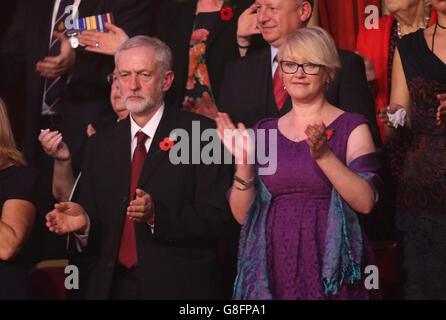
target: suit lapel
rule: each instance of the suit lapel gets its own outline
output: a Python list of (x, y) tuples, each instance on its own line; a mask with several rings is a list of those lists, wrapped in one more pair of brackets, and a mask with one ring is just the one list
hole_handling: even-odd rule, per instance
[(174, 110), (171, 110), (169, 106), (166, 105), (164, 111), (164, 112), (154, 136), (149, 150), (139, 179), (138, 186), (139, 188), (143, 188), (147, 184), (150, 179), (152, 175), (157, 169), (159, 163), (163, 159), (168, 155), (169, 151), (163, 151), (160, 147), (160, 143), (167, 137), (169, 137), (170, 131), (176, 128), (176, 124), (174, 120)]

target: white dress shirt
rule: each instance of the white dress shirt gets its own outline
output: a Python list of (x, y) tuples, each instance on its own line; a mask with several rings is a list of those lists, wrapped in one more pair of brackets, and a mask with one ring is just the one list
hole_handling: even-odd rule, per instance
[(137, 138), (136, 134), (140, 131), (144, 132), (148, 137), (145, 142), (145, 148), (147, 153), (149, 149), (158, 126), (163, 114), (164, 110), (164, 102), (158, 110), (143, 128), (140, 128), (133, 119), (130, 113), (130, 119), (131, 141), (131, 160), (133, 160), (133, 154), (136, 148), (137, 144)]
[(275, 61), (276, 56), (278, 53), (279, 49), (273, 46), (270, 46), (271, 54), (271, 59), (272, 73), (272, 77), (274, 80), (274, 75), (277, 68), (279, 64), (279, 63), (276, 58), (276, 60)]

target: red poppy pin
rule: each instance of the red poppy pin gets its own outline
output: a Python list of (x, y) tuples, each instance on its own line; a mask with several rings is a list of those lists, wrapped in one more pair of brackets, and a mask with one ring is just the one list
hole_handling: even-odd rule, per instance
[(174, 140), (170, 139), (170, 137), (165, 137), (163, 141), (161, 141), (159, 145), (161, 150), (166, 151), (167, 151), (172, 148), (174, 144)]
[(231, 7), (223, 7), (220, 12), (221, 21), (222, 20), (227, 21), (232, 19), (234, 15), (233, 11)]
[(333, 129), (327, 129), (326, 132), (327, 141), (329, 141), (334, 133), (335, 130)]

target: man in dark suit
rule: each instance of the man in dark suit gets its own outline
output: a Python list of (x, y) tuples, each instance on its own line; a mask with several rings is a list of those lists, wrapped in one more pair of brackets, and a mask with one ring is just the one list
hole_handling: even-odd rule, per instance
[[(40, 168), (41, 173), (39, 211), (46, 212), (54, 205), (51, 197), (52, 161), (41, 149), (38, 138), (41, 129), (50, 129), (59, 131), (70, 148), (75, 175), (79, 172), (85, 144), (87, 137), (86, 131), (87, 125), (91, 124), (97, 129), (115, 118), (107, 96), (109, 91), (105, 77), (113, 71), (113, 58), (88, 52), (81, 47), (73, 49), (65, 36), (60, 33), (53, 33), (54, 29), (63, 32), (63, 24), (68, 16), (62, 16), (68, 6), (72, 5), (78, 8), (78, 17), (82, 18), (111, 12), (116, 24), (125, 29), (129, 35), (142, 34), (151, 34), (150, 25), (146, 16), (150, 10), (151, 0), (42, 0), (38, 1), (28, 0), (19, 0), (13, 22), (0, 43), (0, 86), (5, 86), (25, 80), (26, 84), (26, 107), (24, 117), (24, 154), (29, 165)], [(63, 251), (64, 242), (45, 235), (45, 241), (41, 259), (58, 257)], [(59, 42), (60, 50), (53, 50), (53, 44)], [(49, 102), (49, 89), (52, 87), (58, 90), (51, 89), (53, 99)], [(50, 83), (59, 78), (57, 85), (53, 87)]]
[[(290, 111), (292, 104), (289, 95), (282, 103), (279, 109), (274, 92), (273, 79), (278, 63), (274, 58), (280, 46), (289, 34), (305, 26), (311, 16), (313, 1), (297, 0), (257, 0), (255, 4), (244, 12), (239, 21), (239, 27), (237, 37), (241, 54), (245, 54), (249, 47), (252, 34), (261, 33), (265, 41), (269, 43), (269, 47), (248, 53), (245, 57), (235, 60), (227, 65), (219, 102), (219, 110), (228, 113), (234, 122), (241, 122), (250, 127), (260, 120), (269, 117), (277, 118)], [(365, 73), (364, 65), (361, 57), (351, 52), (339, 49), (341, 67), (327, 89), (326, 98), (328, 102), (348, 112), (360, 113), (368, 119), (372, 135), (377, 146), (382, 145), (376, 120), (373, 98), (368, 88)]]
[[(164, 104), (165, 93), (173, 81), (171, 50), (159, 39), (139, 36), (128, 40), (117, 51), (115, 57), (121, 97), (130, 114), (128, 118), (98, 133), (89, 140), (83, 165), (80, 187), (79, 204), (69, 202), (58, 204), (47, 216), (47, 225), (51, 231), (61, 234), (77, 231), (76, 236), (82, 243), (90, 264), (86, 293), (86, 299), (197, 299), (213, 299), (221, 297), (216, 251), (218, 239), (226, 235), (236, 225), (225, 196), (232, 179), (232, 165), (221, 165), (190, 162), (174, 165), (170, 160), (168, 141), (173, 129), (184, 129), (192, 138), (185, 142), (189, 148), (198, 142), (192, 140), (199, 131), (214, 127), (213, 122), (205, 117), (182, 111)], [(194, 129), (198, 123), (202, 130)]]

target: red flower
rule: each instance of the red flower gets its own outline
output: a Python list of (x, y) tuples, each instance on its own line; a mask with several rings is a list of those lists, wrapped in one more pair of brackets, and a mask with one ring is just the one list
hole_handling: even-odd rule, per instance
[(199, 42), (208, 40), (207, 39), (208, 34), (209, 36), (209, 31), (208, 31), (205, 29), (201, 28), (196, 30), (192, 33), (191, 38), (189, 44), (190, 45), (192, 46)]
[(231, 20), (233, 18), (234, 14), (232, 10), (233, 9), (229, 7), (225, 7), (221, 9), (220, 14), (221, 20), (226, 20), (224, 21)]
[(173, 147), (174, 143), (175, 142), (168, 137), (167, 137), (162, 141), (161, 141), (159, 145), (161, 150), (166, 151), (167, 151)]
[(327, 129), (326, 132), (327, 140), (328, 142), (331, 138), (334, 132), (334, 129)]

